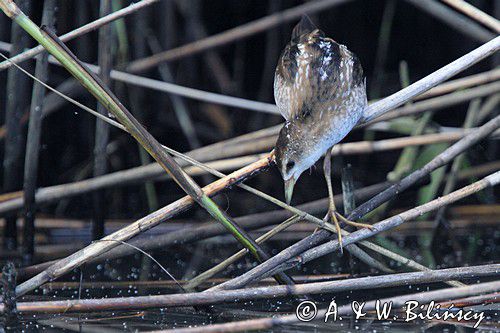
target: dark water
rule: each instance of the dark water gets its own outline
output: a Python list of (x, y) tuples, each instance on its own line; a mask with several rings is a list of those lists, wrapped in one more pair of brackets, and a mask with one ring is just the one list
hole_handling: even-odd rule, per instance
[[(36, 332), (40, 331), (55, 332), (137, 332), (220, 323), (270, 316), (293, 314), (300, 301), (289, 298), (280, 298), (269, 301), (251, 301), (217, 305), (209, 308), (209, 312), (196, 310), (191, 307), (88, 313), (40, 314), (33, 315), (19, 314), (17, 323), (7, 323), (7, 331)], [(88, 264), (22, 298), (17, 301), (37, 301), (95, 299), (179, 293), (179, 289), (158, 265), (138, 254), (94, 264)], [(275, 332), (330, 331), (375, 332), (472, 332), (474, 323), (463, 321), (459, 323), (415, 320), (405, 323), (403, 314), (399, 314), (396, 320), (378, 320), (375, 313), (369, 311), (363, 319), (357, 320), (352, 316), (343, 316), (342, 320), (324, 322), (319, 316), (313, 322), (275, 327)], [(222, 236), (196, 244), (184, 244), (149, 252), (171, 275), (178, 279), (189, 279), (233, 254), (237, 246), (230, 237)], [(329, 256), (310, 262), (289, 272), (296, 277), (303, 276), (311, 282), (324, 280), (341, 279), (379, 274), (364, 263), (354, 260), (347, 254), (333, 253)], [(314, 295), (312, 299), (316, 302), (318, 309), (326, 309), (333, 298), (339, 306), (355, 301), (359, 302), (427, 291), (447, 287), (444, 283), (425, 284), (387, 288), (379, 288), (331, 294)], [(459, 261), (456, 254), (449, 254), (439, 261), (439, 268), (453, 267), (466, 264), (465, 259), (471, 264), (486, 264), (497, 255), (496, 240), (500, 236), (493, 229), (481, 235), (479, 244), (471, 256), (461, 256)], [(483, 311), (485, 316), (479, 327), (487, 331), (498, 331), (500, 317), (498, 304), (488, 304), (481, 307), (474, 307), (473, 311)], [(225, 270), (218, 278), (236, 276), (256, 265), (255, 261), (247, 256)], [(304, 236), (296, 233), (291, 239), (271, 241), (268, 245), (270, 249), (284, 248)], [(410, 252), (406, 255), (417, 260), (422, 260), (418, 249), (409, 245), (413, 242), (410, 236), (399, 244)], [(385, 261), (388, 266), (400, 272), (406, 270), (399, 262)], [(469, 237), (464, 230), (458, 239), (465, 246)], [(472, 285), (480, 281), (475, 279), (462, 281)], [(202, 286), (200, 291), (210, 287), (214, 282)], [(53, 241), (61, 238), (53, 235)], [(264, 284), (273, 284), (272, 280)]]
[[(57, 315), (38, 315), (27, 317), (21, 317), (18, 324), (10, 327), (10, 331), (36, 332), (40, 331), (53, 332), (116, 332), (120, 331), (137, 332), (219, 323), (237, 320), (243, 320), (251, 317), (270, 315), (257, 312), (237, 310), (230, 308), (217, 307), (213, 310), (221, 311), (217, 316), (195, 312), (191, 309), (165, 309), (141, 311), (92, 313)], [(291, 326), (287, 325), (275, 327), (272, 331), (277, 332), (298, 332), (307, 331), (324, 332), (333, 331), (368, 332), (404, 332), (409, 330), (413, 332), (451, 332), (500, 331), (498, 319), (499, 306), (471, 307), (475, 311), (484, 311), (485, 318), (477, 329), (473, 329), (474, 321), (457, 323), (449, 322), (415, 320), (409, 323), (402, 320), (379, 320), (373, 315), (368, 315), (365, 319), (357, 320), (353, 317), (343, 317), (335, 322), (331, 321), (325, 323), (321, 320)], [(286, 312), (276, 312), (275, 314), (289, 314)]]
[[(90, 313), (82, 313), (19, 315), (18, 322), (9, 322), (6, 331), (41, 332), (138, 332), (221, 323), (256, 318), (293, 314), (300, 301), (286, 298), (269, 301), (252, 301), (218, 305), (203, 309), (195, 309), (191, 307)], [(376, 312), (366, 312), (366, 316), (357, 321), (354, 315), (342, 316), (335, 321), (332, 315), (325, 324), (324, 317), (318, 316), (315, 321), (293, 325), (276, 326), (272, 331), (277, 332), (298, 332), (307, 331), (322, 332), (335, 331), (358, 332), (434, 332), (475, 332), (474, 325), (476, 320), (455, 322), (451, 320), (445, 321), (413, 320), (406, 322), (405, 312), (393, 309), (390, 320), (378, 320)], [(341, 306), (356, 300), (360, 302), (389, 296), (409, 294), (444, 287), (443, 283), (430, 285), (418, 285), (353, 292), (320, 295), (311, 299), (317, 304), (318, 309), (327, 309), (332, 299)], [(128, 288), (82, 288), (80, 298), (93, 298), (163, 294), (176, 292), (169, 288), (142, 289), (137, 287)], [(477, 329), (486, 332), (500, 331), (499, 320), (500, 306), (496, 303), (462, 308), (466, 311), (473, 311), (477, 313), (484, 313), (484, 318)], [(79, 289), (71, 287), (58, 290), (46, 288), (40, 295), (27, 297), (30, 301), (36, 300), (78, 299)], [(474, 281), (463, 281), (469, 283)]]

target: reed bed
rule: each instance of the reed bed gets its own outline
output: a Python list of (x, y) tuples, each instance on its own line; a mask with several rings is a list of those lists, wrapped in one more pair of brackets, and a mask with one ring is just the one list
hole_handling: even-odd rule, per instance
[[(498, 187), (500, 177), (497, 142), (500, 136), (499, 24), (491, 8), (480, 8), (463, 1), (387, 1), (361, 8), (358, 1), (339, 0), (291, 1), (263, 1), (238, 8), (222, 0), (209, 5), (201, 1), (142, 0), (135, 3), (101, 0), (97, 9), (81, 1), (74, 7), (56, 0), (32, 1), (0, 0), (0, 83), (0, 103), (6, 107), (1, 129), (3, 186), (0, 198), (2, 253), (0, 327), (20, 326), (33, 314), (37, 324), (72, 330), (75, 317), (80, 326), (103, 319), (103, 332), (119, 320), (134, 326), (137, 318), (159, 313), (178, 314), (184, 311), (191, 315), (185, 322), (161, 323), (137, 331), (228, 332), (275, 329), (296, 325), (295, 329), (310, 329), (295, 311), (300, 302), (315, 302), (320, 305), (316, 318), (327, 316), (328, 300), (336, 296), (338, 316), (353, 316), (349, 293), (359, 298), (368, 314), (378, 310), (379, 302), (391, 302), (398, 312), (411, 300), (461, 309), (498, 302)], [(291, 24), (307, 13), (331, 30), (332, 16), (352, 16), (359, 11), (380, 18), (370, 34), (357, 27), (337, 26), (340, 41), (358, 48), (365, 68), (371, 100), (361, 120), (346, 139), (333, 148), (335, 186), (342, 190), (333, 200), (349, 220), (371, 223), (372, 229), (342, 229), (344, 254), (332, 224), (322, 217), (329, 207), (323, 178), (313, 169), (291, 205), (282, 202), (282, 181), (274, 167), (274, 146), (282, 124), (271, 94), (275, 60), (290, 34)], [(390, 65), (402, 39), (395, 31), (400, 21), (399, 14), (412, 21), (447, 27), (442, 36), (428, 36), (430, 48), (417, 47), (417, 53)], [(435, 53), (431, 59), (424, 54), (432, 48), (453, 50), (453, 58)], [(453, 33), (461, 37), (441, 48), (439, 39)], [(232, 25), (217, 21), (225, 4)], [(249, 6), (263, 14), (258, 18), (247, 17)], [(427, 324), (436, 326), (448, 324), (432, 317)], [(61, 315), (69, 321), (61, 324), (51, 315)], [(264, 311), (270, 303), (281, 312)], [(208, 317), (208, 322), (196, 322), (199, 315)], [(254, 49), (256, 39), (266, 50)], [(489, 320), (478, 327), (491, 329)], [(372, 56), (363, 43), (376, 50)], [(363, 37), (352, 41), (351, 32)]]

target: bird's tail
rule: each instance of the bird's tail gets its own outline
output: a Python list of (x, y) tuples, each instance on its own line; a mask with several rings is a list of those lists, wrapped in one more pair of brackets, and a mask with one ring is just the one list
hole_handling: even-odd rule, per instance
[(304, 14), (301, 19), (299, 23), (295, 26), (292, 32), (292, 39), (294, 39), (304, 34), (309, 33), (313, 31), (317, 28), (308, 16)]

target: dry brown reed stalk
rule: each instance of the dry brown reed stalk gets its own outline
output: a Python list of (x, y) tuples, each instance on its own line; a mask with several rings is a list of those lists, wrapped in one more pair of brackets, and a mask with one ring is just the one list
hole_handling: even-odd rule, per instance
[(500, 161), (494, 161), (488, 163), (482, 164), (469, 169), (463, 170), (460, 171), (457, 176), (457, 180), (459, 181), (463, 181), (474, 177), (478, 177), (483, 176), (487, 174), (489, 174), (497, 170), (500, 170)]
[[(289, 286), (267, 286), (233, 290), (220, 290), (209, 292), (188, 293), (146, 296), (112, 298), (30, 302), (17, 302), (17, 309), (21, 314), (38, 313), (62, 313), (108, 311), (145, 309), (155, 307), (177, 307), (211, 305), (225, 303), (243, 302), (251, 300), (270, 299), (280, 298), (288, 296), (296, 296), (344, 292), (352, 290), (368, 290), (407, 285), (440, 282), (453, 279), (466, 279), (471, 278), (476, 279), (491, 276), (499, 276), (500, 264), (487, 265), (451, 268), (431, 271), (432, 272), (415, 272), (363, 277), (321, 282), (314, 282)], [(0, 312), (3, 312), (3, 305), (0, 305)]]

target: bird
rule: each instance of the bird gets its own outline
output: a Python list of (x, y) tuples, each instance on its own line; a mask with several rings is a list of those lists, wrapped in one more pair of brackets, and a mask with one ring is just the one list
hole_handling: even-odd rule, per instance
[(345, 223), (359, 228), (364, 227), (371, 229), (371, 225), (350, 221), (337, 212), (333, 199), (333, 191), (331, 181), (331, 149), (349, 133), (362, 117), (367, 105), (366, 82), (361, 64), (357, 56), (346, 47), (325, 36), (324, 32), (317, 28), (305, 14), (292, 31), (291, 39), (282, 52), (276, 68), (274, 80), (274, 97), (278, 110), (285, 119), (285, 123), (279, 133), (274, 151), (275, 163), (284, 181), (286, 203), (290, 204), (295, 184), (300, 175), (316, 163), (325, 154), (323, 167), (329, 196), (329, 209), (326, 218), (334, 222), (341, 250), (342, 250), (342, 239), (339, 219)]

